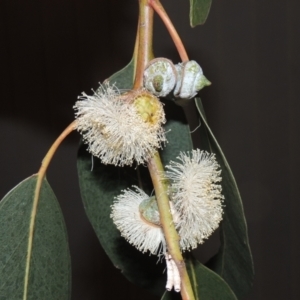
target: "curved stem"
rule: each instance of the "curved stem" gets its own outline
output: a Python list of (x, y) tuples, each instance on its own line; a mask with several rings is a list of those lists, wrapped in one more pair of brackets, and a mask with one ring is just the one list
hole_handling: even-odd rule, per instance
[(28, 243), (27, 250), (26, 265), (25, 270), (24, 287), (23, 300), (27, 300), (28, 295), (28, 285), (31, 259), (34, 233), (35, 223), (38, 205), (40, 192), (45, 174), (54, 154), (61, 143), (69, 133), (71, 133), (75, 128), (75, 121), (73, 121), (61, 134), (56, 140), (50, 148), (42, 162), (41, 166), (37, 174), (37, 179), (32, 208), (29, 227)]
[(43, 160), (40, 168), (38, 172), (38, 176), (40, 176), (44, 177), (46, 171), (57, 149), (60, 145), (63, 140), (75, 129), (76, 120), (75, 120), (65, 129), (55, 141), (50, 148), (47, 153)]
[(182, 61), (183, 62), (189, 61), (189, 59), (187, 53), (183, 44), (175, 28), (170, 19), (159, 0), (147, 0), (150, 2), (149, 3), (160, 17), (165, 25), (176, 47)]

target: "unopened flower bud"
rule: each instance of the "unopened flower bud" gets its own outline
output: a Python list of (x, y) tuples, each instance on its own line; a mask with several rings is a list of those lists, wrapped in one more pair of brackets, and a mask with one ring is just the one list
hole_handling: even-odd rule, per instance
[(170, 93), (174, 89), (177, 79), (177, 73), (175, 67), (171, 61), (165, 58), (156, 58), (151, 61), (145, 69), (144, 74), (144, 87), (153, 94), (159, 97), (164, 97)]
[(179, 98), (184, 99), (189, 99), (194, 97), (202, 88), (211, 84), (203, 74), (202, 68), (200, 66), (196, 61), (191, 60), (187, 62), (175, 65), (178, 75), (176, 86), (174, 91), (174, 95)]

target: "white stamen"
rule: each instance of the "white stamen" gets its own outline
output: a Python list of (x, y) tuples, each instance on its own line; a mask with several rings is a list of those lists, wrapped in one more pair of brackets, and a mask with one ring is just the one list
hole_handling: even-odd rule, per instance
[(161, 227), (151, 223), (143, 218), (139, 209), (139, 206), (142, 201), (149, 198), (147, 194), (134, 185), (135, 191), (128, 189), (123, 191), (123, 193), (116, 197), (112, 207), (111, 217), (124, 238), (142, 252), (150, 251), (151, 254), (159, 255), (166, 251), (166, 242)]
[(120, 166), (131, 165), (135, 161), (139, 164), (146, 162), (152, 154), (166, 142), (165, 133), (161, 125), (165, 122), (163, 109), (161, 104), (159, 104), (160, 116), (155, 124), (150, 124), (144, 121), (137, 111), (136, 107), (129, 101), (123, 99), (117, 87), (106, 82), (91, 96), (84, 93), (74, 105), (76, 120), (76, 129), (83, 135), (83, 140), (88, 146), (88, 151), (97, 157), (99, 157), (104, 164), (112, 164)]
[(175, 208), (179, 215), (179, 221), (175, 224), (181, 238), (180, 245), (183, 250), (196, 248), (198, 244), (203, 243), (219, 225), (223, 214), (222, 202), (224, 198), (221, 192), (222, 188), (220, 183), (221, 179), (220, 172), (220, 167), (214, 155), (198, 149), (187, 154), (181, 153), (176, 162), (171, 161), (167, 168), (166, 176), (171, 182), (171, 187), (169, 193)]

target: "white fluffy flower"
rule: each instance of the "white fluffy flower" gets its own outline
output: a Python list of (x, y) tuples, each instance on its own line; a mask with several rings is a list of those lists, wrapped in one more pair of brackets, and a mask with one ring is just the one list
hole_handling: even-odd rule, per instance
[[(111, 218), (120, 231), (122, 236), (131, 244), (135, 246), (139, 250), (143, 252), (150, 251), (150, 253), (158, 255), (166, 253), (166, 244), (162, 229), (159, 225), (148, 221), (143, 216), (141, 210), (141, 205), (143, 201), (146, 201), (150, 198), (147, 194), (137, 187), (135, 187), (135, 191), (128, 189), (123, 191), (123, 194), (117, 196), (112, 208)], [(159, 220), (158, 212), (156, 210), (154, 218)]]
[(131, 165), (134, 160), (139, 164), (147, 161), (152, 154), (158, 149), (165, 140), (165, 134), (161, 126), (165, 121), (162, 105), (156, 97), (144, 91), (133, 91), (123, 94), (115, 87), (107, 83), (99, 87), (92, 97), (84, 93), (74, 105), (75, 113), (77, 119), (76, 126), (77, 130), (83, 135), (83, 141), (88, 144), (88, 151), (95, 156), (100, 158), (104, 164), (112, 164), (121, 166), (126, 165)]
[(193, 150), (188, 154), (181, 153), (177, 158), (180, 162), (170, 162), (170, 165), (166, 166), (167, 171), (166, 174), (167, 178), (171, 180), (170, 196), (179, 215), (179, 220), (176, 225), (180, 238), (180, 245), (183, 250), (196, 248), (197, 244), (201, 244), (218, 227), (221, 220), (223, 211), (222, 206), (222, 202), (224, 198), (221, 192), (222, 189), (220, 183), (221, 179), (220, 174), (220, 167), (217, 162), (214, 155), (199, 150)]

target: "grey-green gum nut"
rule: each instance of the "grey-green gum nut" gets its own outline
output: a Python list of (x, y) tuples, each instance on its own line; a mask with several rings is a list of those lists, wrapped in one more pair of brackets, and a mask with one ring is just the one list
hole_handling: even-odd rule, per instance
[(151, 197), (142, 201), (139, 206), (139, 210), (142, 216), (147, 222), (152, 223), (155, 225), (160, 226), (160, 217), (158, 209), (157, 202), (155, 196)]

